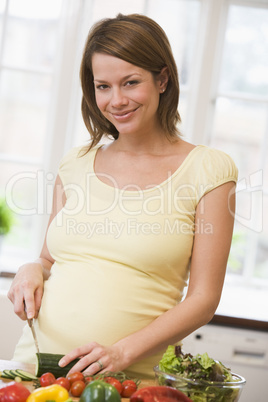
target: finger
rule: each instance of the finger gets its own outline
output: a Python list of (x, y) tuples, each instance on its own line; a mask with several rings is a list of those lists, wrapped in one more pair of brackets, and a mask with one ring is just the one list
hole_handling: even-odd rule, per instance
[[(81, 372), (92, 366), (96, 362), (96, 358), (91, 355), (87, 355), (85, 356), (81, 356), (78, 358), (79, 360), (70, 370), (69, 372), (70, 374), (77, 371)], [(100, 370), (100, 369), (99, 365), (95, 365), (98, 367), (95, 367), (94, 372), (96, 372)], [(61, 365), (60, 363), (59, 365)]]
[(31, 319), (35, 317), (36, 312), (35, 305), (35, 301), (33, 295), (27, 296), (29, 295), (25, 295), (24, 300), (25, 307), (25, 311), (27, 316), (27, 319)]
[(88, 368), (89, 366), (88, 362), (83, 358), (82, 358), (69, 370), (68, 374), (71, 374), (75, 372), (82, 372)]
[[(35, 306), (34, 295), (35, 289), (34, 287), (29, 280), (24, 280), (20, 282), (20, 284), (16, 287), (19, 289), (15, 289), (15, 298), (19, 300), (20, 302), (20, 308), (24, 308), (25, 311), (28, 319), (30, 319), (34, 318), (35, 312)], [(24, 307), (23, 305), (24, 302)]]
[[(59, 361), (59, 365), (62, 367), (66, 366), (68, 364), (75, 359), (79, 358), (83, 358), (84, 356), (89, 355), (96, 346), (97, 344), (94, 342), (91, 343), (83, 346), (82, 346), (73, 350), (67, 354)], [(92, 362), (94, 361), (93, 359)]]
[(98, 373), (99, 374), (101, 374), (108, 370), (104, 362), (107, 360), (105, 358), (99, 359), (91, 364), (90, 366), (86, 367), (86, 368), (83, 372), (84, 375), (88, 375), (91, 376)]
[(35, 293), (35, 317), (33, 318), (37, 318), (41, 305), (43, 294), (43, 288), (38, 288)]
[(20, 295), (14, 298), (14, 310), (15, 314), (17, 314), (22, 320), (26, 320), (27, 318), (25, 310), (25, 307), (23, 297), (24, 296)]
[(11, 290), (10, 288), (9, 297), (10, 299), (13, 303), (14, 307), (14, 311), (17, 316), (18, 314), (18, 317), (24, 320), (26, 320), (26, 315), (24, 307), (24, 302), (23, 293), (21, 289), (21, 288), (14, 286)]
[(12, 287), (11, 287), (8, 292), (7, 295), (8, 299), (14, 304), (14, 295)]
[[(70, 374), (77, 371), (86, 371), (92, 375), (97, 373), (104, 368), (107, 358), (105, 358), (105, 351), (101, 346), (94, 342), (94, 343), (89, 344), (79, 348), (71, 352), (62, 359), (59, 363), (60, 366), (64, 364), (64, 365), (68, 364), (67, 356), (68, 358), (72, 357), (72, 361), (75, 358), (80, 357), (79, 361), (73, 366), (69, 372)], [(81, 356), (77, 356), (78, 353)], [(103, 361), (100, 363), (100, 359)]]
[(84, 375), (88, 375), (91, 376), (95, 374), (100, 373), (107, 371), (108, 370), (104, 367), (104, 363), (100, 359), (92, 362), (89, 365), (88, 360), (86, 355), (83, 359), (82, 357), (81, 360), (72, 367), (68, 374), (71, 373), (78, 371), (82, 372)]

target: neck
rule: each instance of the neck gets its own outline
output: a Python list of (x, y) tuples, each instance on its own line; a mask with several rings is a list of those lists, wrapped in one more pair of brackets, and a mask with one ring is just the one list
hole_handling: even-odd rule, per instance
[(129, 134), (129, 133), (125, 135), (120, 133), (118, 139), (114, 141), (113, 145), (116, 150), (120, 151), (137, 153), (138, 154), (149, 153), (154, 154), (154, 153), (158, 154), (162, 154), (164, 149), (168, 148), (172, 145), (173, 141), (171, 142), (166, 136), (165, 132), (157, 130), (153, 132), (151, 131), (147, 133), (143, 133), (139, 135)]

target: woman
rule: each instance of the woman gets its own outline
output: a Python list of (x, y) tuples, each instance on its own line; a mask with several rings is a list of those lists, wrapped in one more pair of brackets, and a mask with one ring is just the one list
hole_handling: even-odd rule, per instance
[[(193, 331), (210, 321), (219, 303), (232, 236), (237, 170), (232, 160), (225, 153), (203, 146), (196, 146), (181, 139), (177, 127), (180, 117), (178, 112), (179, 86), (176, 66), (166, 35), (154, 21), (142, 15), (119, 16), (101, 21), (92, 28), (87, 39), (81, 66), (81, 80), (83, 93), (82, 114), (92, 139), (89, 148), (74, 148), (62, 159), (55, 185), (53, 209), (45, 242), (39, 260), (20, 267), (9, 292), (9, 297), (14, 304), (14, 310), (22, 319), (26, 319), (25, 304), (28, 318), (36, 317), (37, 334), (41, 352), (60, 353), (65, 355), (59, 364), (63, 366), (80, 356), (72, 371), (85, 371), (90, 375), (100, 372), (125, 370), (130, 376), (153, 377), (153, 370), (168, 345), (177, 343)], [(30, 329), (26, 326), (15, 351), (14, 360), (33, 362), (35, 351)], [(101, 146), (98, 142), (106, 135), (112, 136), (112, 141)], [(189, 284), (185, 300), (180, 301), (190, 271)]]

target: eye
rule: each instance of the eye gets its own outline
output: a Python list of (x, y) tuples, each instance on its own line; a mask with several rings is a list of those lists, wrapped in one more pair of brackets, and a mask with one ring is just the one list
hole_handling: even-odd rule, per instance
[(127, 81), (125, 85), (128, 86), (133, 86), (138, 84), (140, 82), (136, 80), (129, 80), (131, 81)]
[(99, 84), (98, 86), (97, 84), (95, 88), (98, 90), (104, 90), (108, 88), (108, 85), (104, 84)]

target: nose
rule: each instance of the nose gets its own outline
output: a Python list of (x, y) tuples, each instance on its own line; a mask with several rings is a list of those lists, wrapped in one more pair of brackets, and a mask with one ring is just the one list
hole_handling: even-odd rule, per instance
[(111, 101), (111, 105), (115, 108), (119, 108), (128, 104), (128, 100), (126, 96), (125, 96), (120, 88), (113, 88)]

